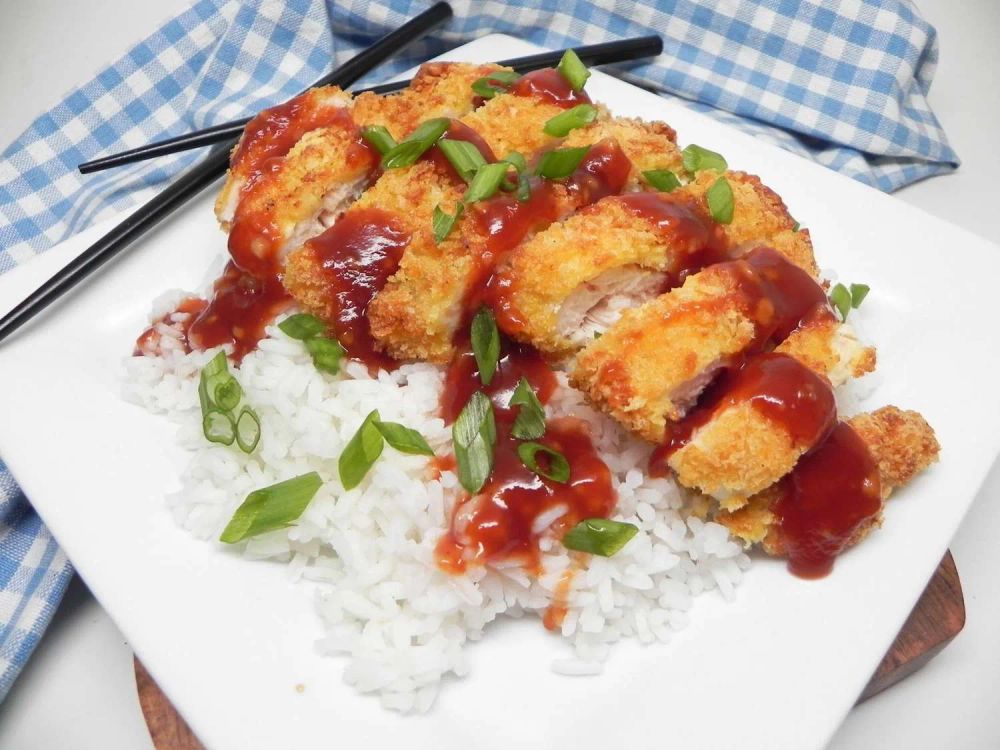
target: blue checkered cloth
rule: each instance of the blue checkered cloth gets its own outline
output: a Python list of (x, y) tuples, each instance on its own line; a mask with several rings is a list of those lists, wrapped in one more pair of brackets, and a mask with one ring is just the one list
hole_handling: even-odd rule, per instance
[[(664, 54), (653, 60), (617, 66), (618, 73), (751, 133), (885, 191), (956, 168), (959, 163), (926, 100), (937, 61), (936, 31), (903, 0), (815, 2), (795, 0), (638, 0), (475, 2), (456, 0), (454, 20), (367, 78), (371, 84), (476, 37), (501, 31), (552, 49), (657, 32), (664, 38)], [(147, 199), (201, 153), (189, 153), (84, 177), (74, 171), (78, 162), (246, 115), (290, 96), (300, 89), (427, 6), (410, 0), (264, 0), (242, 3), (231, 0), (199, 0), (42, 115), (0, 157), (0, 274), (92, 224)], [(48, 622), (69, 576), (69, 566), (0, 462), (0, 653), (3, 657), (2, 697)]]

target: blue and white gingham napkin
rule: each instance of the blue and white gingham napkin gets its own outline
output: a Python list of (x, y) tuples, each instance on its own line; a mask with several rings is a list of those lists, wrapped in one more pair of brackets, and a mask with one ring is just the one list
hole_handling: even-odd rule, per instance
[[(492, 32), (505, 32), (552, 49), (656, 32), (664, 38), (665, 52), (655, 60), (619, 66), (632, 78), (755, 135), (886, 191), (957, 168), (958, 161), (926, 100), (937, 61), (936, 32), (903, 0), (844, 0), (824, 2), (793, 0), (593, 0), (517, 0), (513, 2), (454, 0), (455, 18), (442, 30), (416, 44), (366, 79), (373, 83), (464, 42)], [(74, 171), (80, 161), (248, 114), (291, 95), (430, 4), (411, 0), (256, 0), (199, 0), (34, 121), (28, 130), (0, 155), (0, 274), (88, 226), (150, 197), (172, 176), (202, 155), (191, 153), (84, 177)], [(67, 562), (0, 462), (0, 694), (2, 698), (46, 626), (71, 573)]]

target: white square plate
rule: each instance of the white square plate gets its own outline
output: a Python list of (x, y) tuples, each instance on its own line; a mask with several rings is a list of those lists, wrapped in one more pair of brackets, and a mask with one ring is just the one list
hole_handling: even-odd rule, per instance
[[(280, 565), (248, 563), (175, 527), (162, 498), (177, 487), (184, 456), (173, 445), (171, 426), (120, 399), (121, 362), (144, 324), (152, 299), (168, 288), (197, 288), (210, 261), (226, 249), (206, 195), (0, 348), (0, 453), (99, 600), (110, 612), (153, 675), (209, 748), (243, 750), (323, 745), (446, 750), (540, 746), (574, 748), (665, 745), (687, 748), (813, 748), (823, 746), (851, 706), (924, 587), (999, 450), (999, 308), (993, 302), (1000, 265), (1000, 248), (869, 188), (628, 84), (597, 73), (587, 89), (617, 114), (667, 120), (685, 143), (695, 142), (723, 152), (735, 168), (757, 173), (784, 197), (794, 215), (812, 230), (820, 266), (835, 268), (842, 279), (870, 283), (868, 334), (877, 342), (883, 383), (871, 401), (921, 410), (935, 428), (943, 446), (942, 461), (890, 503), (884, 528), (839, 560), (832, 576), (816, 582), (793, 578), (780, 561), (756, 560), (732, 606), (711, 595), (699, 599), (690, 626), (669, 646), (618, 645), (601, 677), (566, 678), (548, 670), (560, 647), (534, 619), (499, 623), (470, 652), (472, 675), (447, 683), (430, 715), (406, 718), (383, 711), (377, 700), (358, 696), (339, 680), (343, 662), (318, 656), (312, 645), (321, 632), (307, 585), (290, 586)], [(0, 279), (1, 313), (109, 227), (104, 223)], [(537, 48), (512, 38), (493, 35), (451, 52), (448, 59), (482, 61), (532, 53)]]

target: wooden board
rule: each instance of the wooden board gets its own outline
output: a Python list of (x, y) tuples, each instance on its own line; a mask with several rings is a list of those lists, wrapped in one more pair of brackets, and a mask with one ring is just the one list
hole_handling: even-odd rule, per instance
[[(965, 626), (965, 606), (959, 577), (952, 555), (947, 552), (937, 570), (889, 651), (883, 659), (859, 699), (860, 702), (882, 691), (919, 669), (944, 648)], [(135, 659), (135, 672), (140, 704), (156, 750), (205, 750), (139, 661)]]

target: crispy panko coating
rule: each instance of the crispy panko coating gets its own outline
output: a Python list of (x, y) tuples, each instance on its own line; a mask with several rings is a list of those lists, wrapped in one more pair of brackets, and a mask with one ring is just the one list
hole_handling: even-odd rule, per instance
[[(369, 310), (373, 333), (391, 355), (400, 359), (417, 358), (440, 362), (447, 361), (452, 354), (455, 333), (460, 323), (463, 300), (489, 260), (486, 229), (477, 218), (477, 207), (468, 211), (454, 231), (462, 240), (464, 252), (447, 255), (406, 253), (398, 271), (376, 297)], [(562, 111), (545, 102), (516, 96), (498, 96), (461, 121), (477, 131), (499, 157), (514, 150), (529, 156), (556, 145), (556, 139), (542, 133), (545, 121)], [(612, 137), (629, 159), (647, 150), (655, 150), (660, 159), (676, 151), (672, 130), (661, 123), (647, 123), (637, 120), (606, 120), (606, 111), (601, 107), (598, 120), (590, 126), (573, 131), (558, 147), (564, 147), (573, 137), (582, 138), (583, 143), (598, 143)], [(585, 197), (556, 184), (550, 194), (556, 217), (568, 215), (580, 206)], [(634, 167), (627, 179), (627, 185), (636, 185), (638, 174)], [(426, 305), (427, 296), (446, 304), (442, 307)], [(511, 108), (517, 111), (518, 121), (508, 119)]]
[(636, 118), (611, 118), (570, 132), (560, 147), (579, 147), (593, 144), (609, 138), (617, 142), (633, 165), (625, 190), (637, 189), (642, 181), (641, 172), (657, 169), (668, 169), (676, 172), (683, 167), (683, 158), (676, 144), (676, 133), (668, 124), (658, 121), (647, 121)]
[[(878, 465), (881, 483), (883, 501), (888, 499), (892, 492), (908, 483), (918, 474), (937, 461), (940, 447), (932, 429), (919, 413), (888, 406), (869, 413), (861, 414), (847, 420), (865, 443)], [(777, 557), (785, 554), (785, 546), (781, 536), (779, 520), (773, 509), (780, 496), (778, 486), (773, 486), (750, 498), (746, 505), (736, 510), (728, 511), (722, 508), (715, 513), (714, 520), (725, 526), (736, 536), (747, 544), (761, 544), (764, 551)], [(881, 512), (857, 529), (849, 544), (856, 544), (881, 524)]]
[[(739, 172), (726, 173), (735, 195), (734, 220), (726, 226), (711, 222), (704, 194), (718, 176), (716, 172), (703, 172), (691, 183), (654, 199), (677, 206), (678, 217), (668, 225), (655, 220), (660, 214), (627, 210), (632, 197), (608, 197), (523, 242), (510, 256), (500, 274), (505, 282), (499, 317), (506, 332), (551, 354), (563, 356), (581, 347), (616, 321), (622, 310), (643, 303), (667, 286), (683, 270), (720, 261), (727, 253), (735, 257), (753, 246), (769, 245), (814, 277), (818, 274), (808, 231), (792, 231), (794, 223), (780, 199), (755, 176)], [(697, 253), (698, 246), (720, 250)], [(649, 156), (648, 167), (655, 163), (656, 156)]]
[[(372, 335), (398, 359), (418, 358), (438, 362), (446, 361), (452, 350), (451, 333), (458, 326), (463, 287), (454, 280), (467, 278), (476, 264), (463, 237), (474, 229), (474, 222), (466, 214), (442, 243), (433, 241), (433, 215), (436, 205), (452, 214), (465, 191), (443, 168), (423, 159), (410, 168), (387, 170), (348, 211), (377, 207), (396, 216), (411, 236), (396, 272), (367, 308)], [(545, 122), (562, 111), (557, 105), (534, 99), (512, 95), (498, 95), (483, 105), (480, 110), (460, 119), (460, 123), (474, 129), (495, 154), (503, 155), (512, 150), (530, 154), (535, 145), (548, 146), (557, 140), (541, 132)], [(330, 317), (332, 308), (326, 292), (325, 274), (314, 248), (306, 247), (288, 257), (284, 286), (308, 310), (322, 317)], [(518, 121), (510, 119), (512, 110), (517, 111)]]
[(304, 131), (287, 153), (269, 155), (266, 169), (248, 184), (246, 177), (262, 169), (261, 159), (252, 157), (264, 154), (265, 142), (259, 147), (233, 151), (239, 157), (233, 165), (215, 208), (224, 228), (237, 221), (268, 235), (268, 251), (282, 254), (323, 231), (361, 193), (375, 167), (378, 156), (361, 145), (359, 128), (383, 124), (397, 140), (403, 138), (424, 120), (436, 117), (458, 117), (472, 111), (474, 99), (471, 83), (499, 67), (494, 65), (475, 65), (452, 63), (424, 64), (408, 88), (395, 95), (362, 94), (355, 99), (333, 87), (308, 91), (303, 101), (337, 107), (340, 113), (312, 114), (312, 109), (300, 108), (301, 123), (292, 123), (292, 128)]

